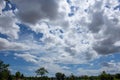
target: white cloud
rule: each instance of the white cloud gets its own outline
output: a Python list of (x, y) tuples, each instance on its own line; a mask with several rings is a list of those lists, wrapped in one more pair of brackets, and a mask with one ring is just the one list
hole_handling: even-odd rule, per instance
[(17, 57), (18, 57), (22, 58), (28, 62), (37, 63), (37, 59), (36, 61), (37, 57), (28, 53), (19, 54), (15, 53), (14, 55)]
[[(119, 73), (120, 69), (120, 67), (119, 69), (120, 63), (118, 62), (103, 62), (105, 63), (101, 63), (101, 67), (97, 69), (90, 69), (78, 68), (77, 71), (80, 72), (75, 75), (91, 75), (89, 76), (94, 75), (100, 75), (103, 71), (107, 71), (105, 72), (112, 74)], [(92, 65), (92, 66), (96, 66), (94, 65), (96, 64)]]
[(3, 2), (3, 0), (1, 0), (0, 3), (1, 7), (0, 8), (0, 15), (1, 15), (3, 7), (4, 7)]
[(0, 33), (5, 34), (11, 38), (14, 39), (18, 39), (19, 38), (18, 34), (19, 30), (19, 27), (20, 26), (16, 25), (17, 20), (12, 12), (13, 11), (9, 11), (7, 12), (3, 12), (0, 16)]
[(80, 68), (76, 71), (79, 73), (75, 74), (81, 76), (79, 75), (83, 76), (81, 75), (87, 75), (91, 76), (96, 75), (98, 75), (103, 71), (91, 69), (86, 69)]
[(120, 67), (119, 69), (120, 63), (118, 62), (103, 62), (105, 63), (101, 63), (102, 68), (100, 69), (103, 71), (105, 71), (112, 74), (119, 73), (120, 69)]
[(0, 50), (28, 50), (29, 48), (29, 47), (22, 43), (11, 42), (6, 39), (2, 38), (0, 38), (0, 42), (1, 46), (0, 44)]

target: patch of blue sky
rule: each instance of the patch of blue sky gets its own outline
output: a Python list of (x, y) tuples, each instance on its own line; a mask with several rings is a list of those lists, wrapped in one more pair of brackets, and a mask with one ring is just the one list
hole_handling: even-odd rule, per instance
[(4, 61), (6, 63), (11, 65), (9, 66), (16, 66), (27, 65), (29, 64), (22, 59), (18, 58), (15, 59), (14, 54), (12, 51), (9, 51), (9, 54), (0, 52), (1, 56), (0, 54), (0, 59)]
[(109, 5), (105, 5), (105, 7), (110, 9), (110, 6)]
[(69, 14), (68, 12), (68, 16), (71, 17), (75, 15), (75, 13), (79, 8), (80, 7), (72, 6), (71, 5), (70, 10), (71, 10)]
[(70, 17), (74, 16), (74, 13), (69, 13), (68, 16)]
[(95, 60), (90, 62), (90, 64), (92, 64), (94, 65), (90, 68), (97, 69), (98, 69), (102, 67), (101, 63), (106, 62), (112, 62), (110, 61), (120, 62), (119, 57), (120, 59), (120, 54), (118, 53), (119, 54), (116, 53), (114, 54), (113, 54), (105, 56), (101, 56), (100, 58), (96, 59)]
[(7, 39), (9, 37), (7, 35), (0, 33), (0, 38), (4, 38)]
[(12, 10), (14, 13), (15, 8), (16, 10), (16, 5), (10, 2), (11, 1), (6, 1), (5, 7), (1, 10), (4, 11), (2, 12)]
[(66, 0), (68, 4), (71, 4), (71, 0)]
[(118, 5), (115, 7), (114, 6), (114, 10), (117, 10), (117, 8), (120, 12), (120, 4)]
[(16, 24), (19, 25), (20, 29), (19, 36), (19, 40), (23, 40), (21, 39), (25, 40), (23, 39), (29, 39), (30, 37), (31, 36), (34, 40), (39, 41), (41, 40), (39, 39), (43, 37), (43, 33), (37, 33), (33, 31), (27, 26), (23, 24)]

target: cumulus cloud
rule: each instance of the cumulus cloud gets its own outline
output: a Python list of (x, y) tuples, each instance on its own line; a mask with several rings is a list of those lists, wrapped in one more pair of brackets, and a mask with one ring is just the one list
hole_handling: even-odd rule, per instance
[(0, 50), (26, 50), (30, 48), (24, 44), (15, 42), (11, 42), (6, 39), (2, 38), (0, 38), (0, 42), (1, 46), (0, 44)]
[[(32, 24), (36, 24), (39, 20), (46, 19), (52, 20), (56, 19), (56, 18), (58, 15), (58, 6), (59, 0), (58, 1), (54, 0), (48, 0), (50, 1), (44, 0), (35, 0), (37, 1), (29, 0), (25, 0), (26, 1), (18, 0), (12, 0), (17, 6), (17, 7), (19, 11), (18, 10), (17, 15), (21, 21), (27, 23)], [(29, 3), (28, 5), (28, 1), (29, 1)]]
[(119, 73), (120, 69), (120, 67), (119, 69), (120, 63), (118, 62), (105, 62), (101, 63), (102, 68), (100, 69), (109, 73), (116, 74), (114, 73)]
[(37, 57), (28, 53), (20, 54), (15, 53), (14, 55), (17, 57), (18, 57), (22, 58), (28, 62), (37, 63), (37, 59), (36, 61)]
[(0, 5), (0, 15), (1, 15), (3, 7), (4, 7), (3, 0), (1, 0), (0, 3), (1, 7)]
[(19, 26), (17, 25), (16, 24), (17, 20), (13, 17), (15, 17), (11, 11), (7, 12), (3, 12), (0, 16), (0, 33), (5, 34), (11, 38), (14, 39), (18, 39), (19, 38), (18, 34), (19, 30)]
[[(119, 73), (120, 69), (120, 67), (119, 69), (120, 63), (118, 62), (111, 61), (109, 62), (104, 62), (100, 63), (100, 67), (96, 69), (91, 68), (93, 69), (86, 68), (88, 69), (80, 68), (77, 69), (77, 71), (80, 72), (75, 75), (90, 75), (88, 76), (95, 75), (100, 75), (100, 73), (102, 73), (104, 71), (110, 74), (112, 74)], [(91, 66), (93, 66), (97, 65), (95, 64), (93, 65)]]
[[(53, 0), (50, 0), (50, 4), (48, 8), (48, 2), (42, 0), (36, 1), (30, 1), (29, 0), (30, 4), (27, 4), (27, 1), (15, 0), (17, 1), (12, 1), (17, 5), (18, 9), (18, 12), (16, 13), (18, 17), (22, 22), (32, 24), (30, 27), (32, 30), (38, 33), (41, 32), (43, 33), (43, 37), (40, 39), (44, 44), (43, 51), (49, 52), (55, 54), (55, 53), (60, 56), (56, 61), (63, 62), (69, 58), (70, 61), (65, 61), (67, 62), (71, 62), (72, 59), (73, 62), (80, 63), (81, 63), (79, 58), (81, 57), (83, 62), (87, 60), (91, 60), (97, 57), (98, 56), (97, 53), (100, 54), (107, 54), (117, 52), (119, 51), (119, 46), (115, 46), (114, 44), (120, 39), (118, 37), (112, 36), (119, 34), (119, 17), (118, 19), (119, 13), (118, 15), (119, 12), (112, 9), (112, 7), (110, 9), (106, 7), (105, 3), (110, 4), (108, 3), (112, 4), (108, 1), (91, 1), (93, 0), (86, 2), (88, 1), (81, 1), (79, 2), (75, 0), (76, 1), (71, 1), (71, 3), (67, 4), (66, 1), (59, 1), (57, 2)], [(78, 8), (73, 17), (65, 16), (65, 14), (69, 13), (70, 9), (65, 7), (69, 7), (71, 6), (78, 7)], [(69, 25), (66, 29), (64, 25), (58, 25), (64, 23), (60, 21), (57, 25), (56, 22), (59, 22), (57, 21), (62, 20), (58, 15), (60, 15), (61, 11), (63, 14), (63, 20), (63, 21), (67, 20), (68, 23), (69, 21)], [(43, 19), (46, 19), (44, 18), (52, 20), (50, 21), (46, 21), (42, 22)], [(32, 7), (33, 3), (35, 6), (36, 7)], [(79, 5), (82, 4), (79, 8), (78, 4)], [(87, 4), (87, 6), (83, 6), (86, 4)], [(55, 22), (54, 18), (57, 20)], [(108, 6), (113, 6), (114, 5), (110, 5)], [(109, 16), (108, 13), (108, 12), (110, 12)], [(41, 14), (44, 13), (46, 13), (45, 14)], [(48, 14), (49, 12), (49, 15), (46, 15)], [(54, 17), (50, 17), (53, 16), (55, 16)], [(64, 58), (61, 57), (65, 56), (64, 57)], [(60, 2), (62, 3), (57, 3)], [(113, 4), (116, 5), (118, 4)], [(50, 11), (53, 10), (55, 11)], [(67, 10), (66, 12), (64, 11)], [(80, 14), (81, 12), (81, 16)], [(30, 14), (30, 18), (29, 16)]]
[[(119, 21), (119, 11), (115, 10), (113, 10), (113, 6), (109, 5), (110, 6), (112, 7), (108, 9), (109, 8), (105, 7), (107, 2), (108, 5), (109, 3), (109, 2), (105, 0), (101, 1), (95, 1), (93, 5), (92, 6), (90, 5), (88, 9), (89, 10), (87, 14), (88, 14), (89, 19), (91, 19), (89, 23), (88, 21), (88, 29), (92, 34), (94, 37), (94, 41), (92, 46), (91, 46), (93, 49), (94, 50), (99, 54), (108, 54), (116, 52), (119, 52), (119, 46), (115, 46), (114, 44), (118, 41), (119, 41), (119, 39), (118, 35), (120, 30), (119, 29), (120, 24)], [(114, 3), (114, 6), (118, 4), (116, 3)]]

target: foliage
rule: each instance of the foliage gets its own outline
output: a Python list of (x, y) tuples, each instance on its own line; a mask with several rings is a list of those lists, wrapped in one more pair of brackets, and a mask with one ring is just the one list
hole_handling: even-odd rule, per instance
[(65, 74), (59, 72), (55, 74), (55, 75), (57, 79), (58, 80), (64, 80), (65, 76)]
[(21, 74), (20, 73), (19, 71), (15, 73), (15, 77), (19, 78)]
[(4, 62), (0, 60), (0, 72), (7, 70), (8, 70), (9, 64), (4, 64)]
[(72, 73), (71, 75), (66, 77), (64, 73), (58, 72), (54, 75), (56, 76), (54, 77), (43, 76), (47, 73), (49, 72), (43, 67), (40, 68), (35, 71), (37, 75), (41, 75), (41, 77), (36, 77), (38, 76), (32, 77), (26, 77), (18, 71), (19, 72), (17, 72), (13, 75), (12, 76), (8, 68), (9, 66), (9, 64), (5, 64), (4, 62), (0, 60), (0, 80), (120, 80), (120, 73), (115, 74), (111, 74), (113, 75), (107, 73), (104, 71), (98, 76), (90, 76), (86, 75), (82, 76), (74, 76)]
[(9, 75), (10, 75), (10, 71), (8, 70), (9, 64), (5, 64), (4, 62), (0, 60), (0, 80), (8, 79)]
[(38, 75), (41, 75), (42, 78), (43, 76), (44, 75), (49, 72), (43, 67), (42, 67), (38, 69), (34, 72)]

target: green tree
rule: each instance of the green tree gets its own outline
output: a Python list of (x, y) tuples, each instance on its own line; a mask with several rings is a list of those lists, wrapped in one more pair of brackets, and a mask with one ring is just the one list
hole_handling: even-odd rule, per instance
[(7, 70), (8, 70), (9, 64), (4, 64), (4, 62), (0, 60), (0, 72)]
[(64, 80), (65, 78), (65, 74), (59, 72), (58, 71), (55, 75), (57, 79), (58, 80)]
[(74, 77), (73, 73), (71, 73), (70, 78), (70, 80), (75, 80), (75, 75)]
[(9, 64), (5, 64), (4, 62), (0, 60), (0, 80), (7, 80), (10, 74), (10, 71), (8, 70)]
[(21, 74), (18, 70), (15, 74), (16, 80), (18, 80), (21, 76)]
[(118, 74), (115, 74), (115, 78), (118, 79), (120, 79), (120, 73), (116, 73)]
[(110, 80), (108, 78), (108, 74), (104, 71), (103, 71), (100, 76), (100, 80)]
[(22, 78), (20, 79), (24, 79), (24, 75), (22, 73), (20, 77)]
[(43, 67), (42, 67), (38, 69), (34, 72), (38, 75), (41, 75), (42, 78), (43, 76), (44, 75), (49, 72)]

